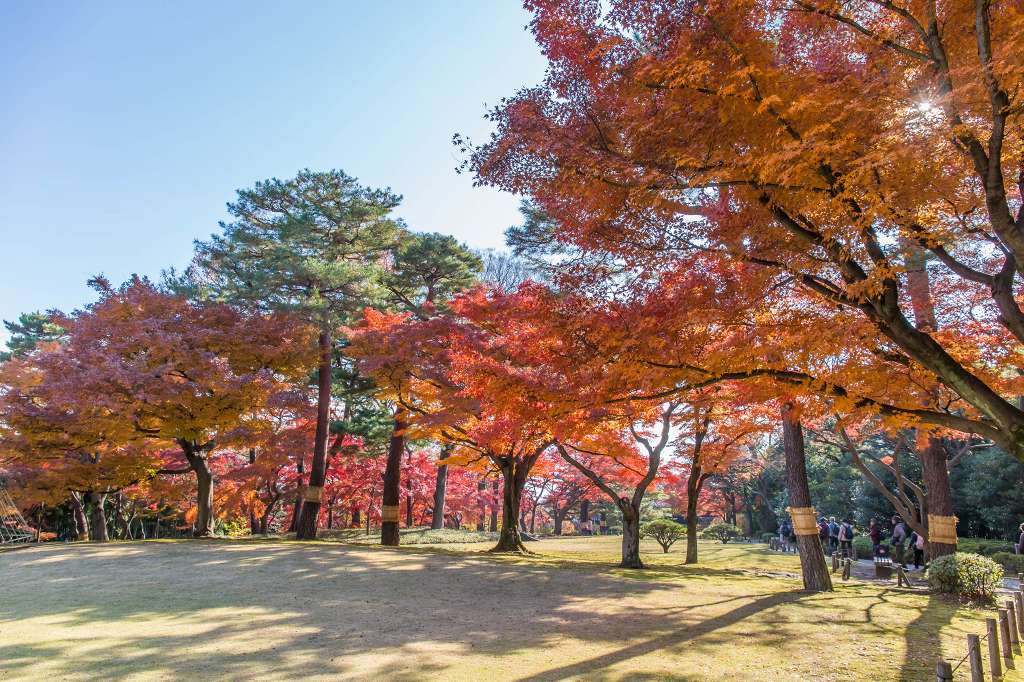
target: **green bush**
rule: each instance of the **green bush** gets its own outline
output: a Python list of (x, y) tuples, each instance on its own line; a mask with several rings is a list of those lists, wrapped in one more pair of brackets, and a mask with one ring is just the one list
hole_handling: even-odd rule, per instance
[(873, 553), (874, 549), (870, 537), (865, 535), (858, 535), (853, 540), (853, 546), (856, 559), (869, 559), (873, 558)]
[(741, 532), (739, 528), (731, 524), (725, 523), (716, 523), (709, 526), (702, 532), (701, 537), (705, 539), (715, 539), (720, 540), (723, 544), (727, 543), (731, 540), (741, 536)]
[(991, 556), (997, 553), (1013, 553), (1013, 544), (1007, 541), (998, 539), (972, 538), (957, 538), (958, 550), (968, 553), (979, 554), (985, 556)]
[(763, 532), (760, 536), (761, 541), (767, 544), (772, 539), (778, 537), (778, 533), (768, 532)]
[(1000, 586), (1004, 573), (1003, 567), (991, 559), (977, 554), (959, 552), (940, 557), (931, 562), (927, 572), (927, 576), (930, 589), (936, 592), (954, 594), (976, 599), (991, 600), (997, 587)]
[(684, 526), (670, 519), (656, 519), (643, 524), (641, 526), (640, 532), (642, 537), (653, 539), (662, 547), (664, 553), (667, 553), (672, 544), (687, 535), (687, 528)]
[(998, 563), (1003, 566), (1006, 571), (1012, 573), (1024, 573), (1024, 555), (1020, 555), (1007, 552), (997, 552), (990, 557)]

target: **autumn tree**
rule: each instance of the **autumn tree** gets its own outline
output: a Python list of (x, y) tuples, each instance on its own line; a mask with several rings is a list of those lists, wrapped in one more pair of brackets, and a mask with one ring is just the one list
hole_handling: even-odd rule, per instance
[[(470, 165), (480, 181), (528, 196), (554, 223), (553, 237), (601, 259), (601, 254), (641, 267), (704, 253), (727, 263), (762, 271), (751, 280), (765, 293), (784, 291), (772, 314), (791, 321), (803, 349), (818, 352), (823, 324), (848, 331), (830, 354), (842, 363), (855, 345), (861, 377), (832, 376), (800, 355), (755, 355), (740, 369), (845, 400), (902, 425), (916, 425), (939, 436), (944, 429), (988, 438), (1024, 461), (1024, 415), (1015, 399), (1022, 391), (1018, 372), (1024, 321), (1017, 297), (1024, 260), (1024, 205), (1018, 170), (1024, 147), (1016, 125), (1023, 55), (1015, 47), (1024, 26), (1020, 7), (1008, 1), (953, 4), (872, 2), (839, 4), (807, 0), (728, 0), (691, 4), (619, 0), (599, 8), (596, 0), (537, 0), (526, 3), (535, 14), (531, 27), (552, 65), (543, 84), (518, 92), (490, 114), (498, 129), (492, 141), (474, 150)], [(915, 249), (926, 253), (935, 293), (934, 326), (914, 295), (913, 273), (922, 267)], [(955, 547), (949, 510), (941, 510), (933, 521), (944, 530), (936, 546)], [(889, 391), (893, 375), (915, 390)]]
[[(450, 236), (436, 233), (408, 233), (401, 236), (392, 252), (390, 266), (383, 280), (389, 302), (396, 309), (405, 311), (418, 318), (424, 319), (444, 310), (451, 297), (470, 286), (474, 281), (482, 266), (480, 258)], [(395, 410), (393, 435), (389, 444), (383, 492), (383, 520), (381, 544), (397, 546), (399, 542), (398, 512), (401, 481), (401, 460), (406, 444), (405, 432), (406, 418), (400, 403)], [(444, 499), (444, 487), (447, 473), (446, 464), (439, 464), (435, 481), (434, 508), (439, 510), (438, 523), (443, 519)]]
[(209, 457), (219, 448), (244, 435), (249, 421), (258, 419), (260, 408), (282, 387), (281, 380), (295, 374), (308, 361), (306, 328), (287, 316), (243, 315), (223, 304), (195, 305), (180, 297), (162, 292), (145, 280), (135, 279), (116, 289), (100, 278), (93, 282), (101, 297), (97, 302), (58, 321), (68, 337), (63, 345), (33, 357), (34, 369), (41, 377), (26, 393), (14, 393), (12, 423), (21, 437), (39, 433), (43, 439), (55, 438), (60, 450), (93, 459), (107, 451), (130, 447), (147, 449), (176, 448), (186, 467), (179, 469), (161, 469), (159, 473), (194, 473), (197, 481), (196, 536), (213, 533), (214, 476)]
[(312, 462), (297, 530), (299, 539), (316, 538), (322, 492), (327, 470), (336, 333), (340, 326), (352, 323), (362, 308), (382, 299), (381, 281), (384, 266), (401, 226), (391, 215), (401, 199), (388, 189), (363, 188), (357, 180), (337, 170), (323, 172), (303, 171), (291, 180), (272, 179), (258, 183), (251, 189), (239, 190), (236, 201), (227, 205), (233, 221), (221, 224), (222, 233), (205, 242), (197, 242), (195, 262), (186, 274), (191, 289), (200, 295), (226, 301), (234, 305), (263, 312), (284, 311), (299, 315), (317, 328), (317, 415)]

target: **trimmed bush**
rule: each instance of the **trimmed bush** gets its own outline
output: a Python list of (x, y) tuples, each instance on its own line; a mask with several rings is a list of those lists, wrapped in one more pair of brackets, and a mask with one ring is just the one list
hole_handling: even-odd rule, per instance
[(962, 551), (966, 553), (972, 553), (990, 557), (997, 553), (1013, 553), (1013, 544), (1007, 541), (998, 539), (972, 538), (958, 538), (958, 551)]
[(731, 540), (741, 536), (742, 534), (739, 528), (731, 524), (725, 523), (716, 523), (709, 526), (702, 532), (701, 537), (705, 539), (713, 539), (720, 540), (723, 544), (727, 543)]
[(991, 600), (997, 587), (1000, 586), (1004, 573), (1003, 567), (991, 559), (977, 554), (958, 552), (951, 555), (943, 556), (933, 560), (930, 564), (927, 573), (929, 586), (932, 591), (959, 595), (974, 599)]
[(641, 537), (653, 539), (662, 547), (664, 553), (667, 553), (672, 544), (687, 535), (687, 527), (669, 519), (658, 519), (642, 524), (640, 529)]
[(855, 558), (860, 559), (869, 559), (873, 558), (873, 546), (870, 537), (865, 535), (859, 535), (854, 538), (853, 543)]
[(1010, 573), (1024, 573), (1024, 555), (1013, 554), (1008, 552), (997, 552), (990, 557), (1002, 566)]

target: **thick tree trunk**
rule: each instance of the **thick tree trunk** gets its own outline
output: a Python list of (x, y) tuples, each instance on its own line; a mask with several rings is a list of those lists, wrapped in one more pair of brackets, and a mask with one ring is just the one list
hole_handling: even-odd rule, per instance
[[(788, 402), (782, 405), (782, 414), (787, 486), (790, 506), (794, 508), (810, 507), (811, 503), (807, 476), (802, 427), (794, 405)], [(800, 557), (804, 588), (809, 591), (832, 591), (832, 583), (816, 531), (813, 535), (796, 535), (796, 541)]]
[(620, 567), (638, 569), (643, 569), (644, 565), (640, 557), (640, 509), (638, 504), (634, 505), (625, 498), (620, 498), (618, 503), (622, 516), (623, 527), (622, 552)]
[(586, 522), (590, 520), (589, 510), (590, 504), (590, 499), (583, 499), (580, 503), (580, 519), (581, 523)]
[(382, 509), (381, 544), (388, 546), (398, 546), (400, 542), (399, 521), (400, 481), (400, 473), (401, 459), (404, 452), (405, 442), (403, 415), (402, 409), (397, 409), (395, 415), (393, 432), (390, 440), (386, 466), (383, 480)]
[(332, 342), (330, 330), (325, 329), (320, 332), (318, 342), (319, 354), (317, 416), (313, 456), (306, 493), (303, 497), (302, 507), (296, 525), (296, 535), (298, 539), (309, 540), (316, 539), (319, 516), (321, 505), (320, 498), (326, 478), (327, 460), (327, 443), (329, 435), (330, 406), (332, 379)]
[(361, 510), (357, 508), (353, 508), (351, 513), (352, 515), (352, 526), (358, 529), (361, 525)]
[(194, 532), (194, 537), (212, 537), (214, 533), (214, 520), (213, 503), (214, 479), (207, 459), (202, 456), (198, 456), (193, 459), (189, 459), (197, 478), (197, 515)]
[(413, 497), (407, 494), (406, 499), (406, 527), (412, 528), (414, 524), (414, 518)]
[(529, 465), (518, 463), (512, 458), (501, 458), (500, 464), (503, 481), (502, 523), (498, 544), (489, 551), (498, 552), (529, 553), (522, 541), (519, 526), (519, 511), (522, 492), (529, 474)]
[(563, 533), (563, 524), (565, 515), (564, 511), (555, 506), (553, 516), (554, 529), (553, 532), (555, 536), (561, 536)]
[[(952, 493), (948, 474), (946, 449), (939, 438), (930, 437), (926, 446), (918, 452), (922, 463), (924, 484), (927, 491), (927, 514), (948, 517), (954, 516)], [(928, 527), (926, 538), (927, 561), (957, 552), (957, 542), (937, 542), (932, 540), (932, 528)], [(927, 519), (920, 519), (923, 523), (927, 524)]]
[(444, 528), (444, 523), (446, 487), (448, 472), (448, 465), (439, 465), (437, 471), (433, 501), (433, 507), (431, 524), (431, 528), (435, 530)]
[(109, 542), (106, 513), (105, 508), (106, 494), (97, 492), (93, 492), (89, 494), (89, 500), (91, 504), (90, 511), (90, 526), (91, 532), (90, 539), (92, 542), (103, 543)]
[(79, 493), (71, 493), (70, 500), (74, 521), (74, 525), (77, 541), (89, 541), (89, 527), (81, 497)]
[[(909, 295), (913, 311), (916, 330), (929, 334), (938, 331), (938, 326), (927, 268), (927, 255), (923, 247), (915, 241), (904, 239), (901, 243), (904, 253)], [(954, 515), (951, 489), (948, 475), (946, 450), (938, 438), (930, 437), (926, 446), (918, 450), (927, 498), (925, 502), (927, 510), (922, 512), (921, 525), (927, 527), (928, 521), (924, 513), (950, 517)], [(932, 542), (930, 527), (927, 537), (927, 552), (930, 559), (956, 552), (956, 542)]]
[(490, 511), (490, 532), (497, 532), (498, 528), (498, 505), (497, 498), (499, 490), (499, 483), (496, 478), (492, 483), (492, 501)]

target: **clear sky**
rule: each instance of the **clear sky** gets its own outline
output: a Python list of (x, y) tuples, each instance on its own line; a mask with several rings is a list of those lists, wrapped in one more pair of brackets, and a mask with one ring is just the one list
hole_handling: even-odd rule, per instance
[(253, 2), (45, 2), (10, 0), (0, 5), (0, 317), (13, 320), (22, 311), (55, 308), (69, 310), (93, 300), (85, 279), (100, 272), (119, 282), (134, 272), (155, 276), (163, 269), (188, 263), (193, 240), (213, 233), (236, 189), (269, 177), (289, 177), (302, 168), (340, 168), (371, 186), (388, 186), (405, 197), (398, 213), (414, 229), (451, 233), (474, 247), (501, 247), (504, 229), (518, 220), (515, 197), (472, 186), (471, 179), (454, 173), (459, 158), (450, 141), (456, 131), (480, 140), (491, 130), (482, 117), (486, 107), (543, 77), (544, 61), (525, 26), (529, 19), (517, 0)]

